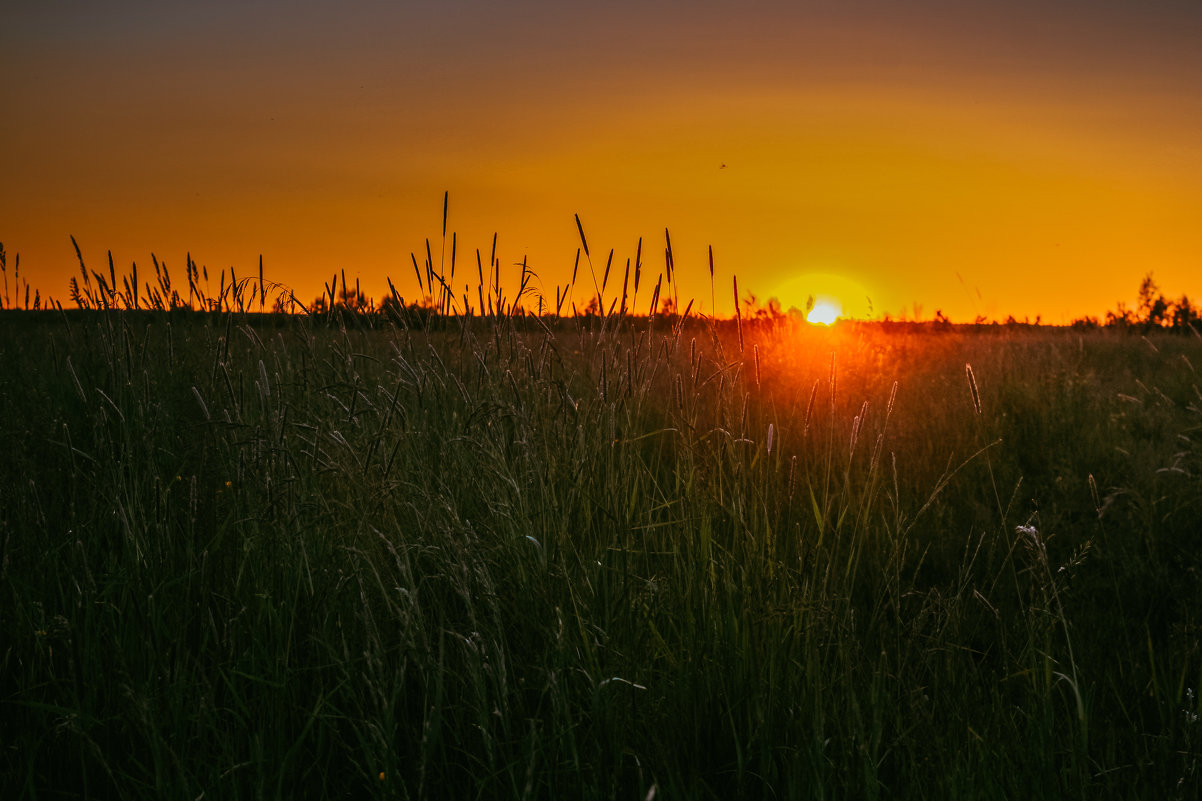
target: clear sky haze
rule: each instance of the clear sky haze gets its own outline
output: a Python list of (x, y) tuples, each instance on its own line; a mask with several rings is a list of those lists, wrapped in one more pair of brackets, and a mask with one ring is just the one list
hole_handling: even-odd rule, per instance
[[(580, 214), (598, 270), (612, 247), (619, 269), (643, 236), (643, 261), (652, 277), (663, 267), (664, 228), (671, 230), (680, 295), (712, 307), (707, 248), (714, 247), (718, 314), (731, 313), (731, 275), (742, 289), (792, 305), (835, 281), (850, 312), (898, 314), (941, 310), (956, 321), (1012, 315), (1059, 323), (1132, 301), (1141, 276), (1152, 271), (1166, 294), (1202, 296), (1202, 2), (952, 2), (871, 0), (791, 2), (318, 2), (50, 2), (6, 2), (0, 10), (0, 242), (21, 260), (22, 278), (66, 304), (68, 279), (77, 269), (71, 234), (94, 269), (111, 249), (119, 270), (157, 255), (182, 280), (185, 252), (213, 271), (264, 272), (311, 299), (337, 270), (380, 299), (389, 274), (403, 294), (417, 292), (410, 256), (430, 237), (439, 260), (443, 193), (448, 192), (462, 275), (475, 286), (475, 249), (487, 257), (496, 231), (504, 280), (525, 257), (548, 297), (569, 280), (579, 240), (573, 215)], [(578, 280), (574, 298), (581, 307), (591, 293), (591, 281)]]

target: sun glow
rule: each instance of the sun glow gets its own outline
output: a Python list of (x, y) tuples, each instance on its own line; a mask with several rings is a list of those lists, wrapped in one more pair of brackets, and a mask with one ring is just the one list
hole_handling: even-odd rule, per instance
[(871, 319), (874, 314), (871, 292), (857, 281), (840, 274), (821, 272), (807, 272), (802, 274), (794, 274), (777, 286), (772, 293), (779, 301), (783, 310), (803, 315), (808, 322), (828, 325), (838, 318)]
[(842, 308), (838, 301), (826, 297), (818, 299), (806, 317), (807, 321), (814, 324), (831, 325), (842, 313)]

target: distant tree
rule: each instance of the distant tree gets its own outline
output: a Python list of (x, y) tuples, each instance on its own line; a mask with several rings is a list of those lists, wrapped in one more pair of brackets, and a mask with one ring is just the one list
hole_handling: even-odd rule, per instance
[(1187, 295), (1182, 295), (1173, 305), (1169, 321), (1173, 330), (1184, 333), (1197, 325), (1202, 319), (1199, 315), (1200, 310), (1193, 305)]
[(1106, 312), (1104, 326), (1122, 329), (1141, 328), (1147, 331), (1168, 328), (1175, 330), (1188, 330), (1192, 324), (1198, 320), (1198, 310), (1185, 294), (1175, 302), (1166, 298), (1155, 281), (1153, 274), (1149, 271), (1140, 283), (1135, 308), (1130, 308), (1122, 301), (1117, 303), (1115, 309)]
[(343, 310), (358, 314), (365, 313), (371, 313), (374, 309), (374, 305), (361, 291), (344, 287), (338, 294), (338, 302), (336, 305)]
[(1130, 328), (1137, 324), (1138, 320), (1136, 314), (1126, 306), (1126, 304), (1120, 301), (1116, 306), (1116, 309), (1106, 312), (1106, 327), (1115, 328)]
[(1095, 330), (1100, 327), (1100, 322), (1097, 317), (1088, 315), (1074, 320), (1070, 324), (1073, 329), (1080, 330)]
[(1167, 320), (1170, 306), (1169, 302), (1161, 293), (1153, 278), (1153, 274), (1149, 272), (1141, 282), (1138, 294), (1138, 322), (1143, 324), (1148, 329), (1163, 327)]

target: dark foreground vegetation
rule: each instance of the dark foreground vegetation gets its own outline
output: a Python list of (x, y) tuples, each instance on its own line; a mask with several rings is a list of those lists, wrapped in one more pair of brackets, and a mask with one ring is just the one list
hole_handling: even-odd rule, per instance
[(416, 301), (391, 290), (379, 305), (337, 277), (308, 305), (263, 277), (213, 276), (189, 258), (180, 285), (156, 258), (151, 274), (84, 267), (69, 288), (75, 311), (34, 294), (0, 255), (0, 798), (1196, 798), (1200, 790), (1202, 650), (1202, 403), (1197, 312), (1186, 297), (1169, 302), (1148, 275), (1135, 305), (1061, 330), (1023, 324), (954, 326), (945, 319), (816, 327), (749, 301), (729, 323), (679, 312), (668, 240), (665, 274), (640, 286), (641, 261), (593, 270), (582, 228), (583, 267), (598, 294), (582, 311), (569, 304), (577, 279), (548, 299), (531, 294), (527, 269), (511, 297), (501, 290), (499, 259), (476, 260), (477, 296), (453, 297), (455, 243), (445, 281), (428, 245)]
[(578, 317), (554, 325), (502, 315), (407, 328), (403, 319), (162, 311), (0, 313), (0, 796), (36, 798), (1194, 798), (1199, 790), (1202, 613), (1200, 345), (1197, 337), (974, 327), (937, 331), (844, 324), (828, 330), (773, 319), (738, 323)]

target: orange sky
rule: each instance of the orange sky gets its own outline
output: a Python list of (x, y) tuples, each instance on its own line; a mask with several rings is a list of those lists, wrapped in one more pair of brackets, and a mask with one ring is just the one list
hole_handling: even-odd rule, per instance
[[(64, 302), (76, 261), (68, 237), (74, 234), (94, 270), (111, 248), (119, 267), (149, 267), (152, 251), (181, 278), (186, 251), (212, 271), (254, 272), (261, 253), (267, 275), (312, 298), (337, 269), (379, 298), (390, 274), (402, 293), (416, 293), (409, 255), (441, 235), (443, 192), (450, 191), (450, 227), (457, 232), (463, 275), (474, 276), (474, 248), (487, 254), (495, 230), (503, 266), (527, 259), (550, 295), (569, 278), (579, 239), (572, 215), (580, 214), (598, 270), (611, 247), (621, 268), (641, 235), (651, 283), (663, 264), (663, 228), (670, 228), (681, 295), (711, 309), (706, 247), (715, 249), (718, 313), (731, 312), (731, 274), (743, 290), (800, 304), (830, 274), (871, 297), (873, 314), (941, 310), (955, 321), (1012, 314), (1057, 323), (1133, 301), (1140, 278), (1151, 270), (1166, 294), (1202, 296), (1202, 9), (1197, 2), (761, 2), (344, 2), (83, 3), (6, 4), (0, 11), (0, 239), (32, 285)], [(592, 280), (580, 280), (575, 299), (583, 306)]]

